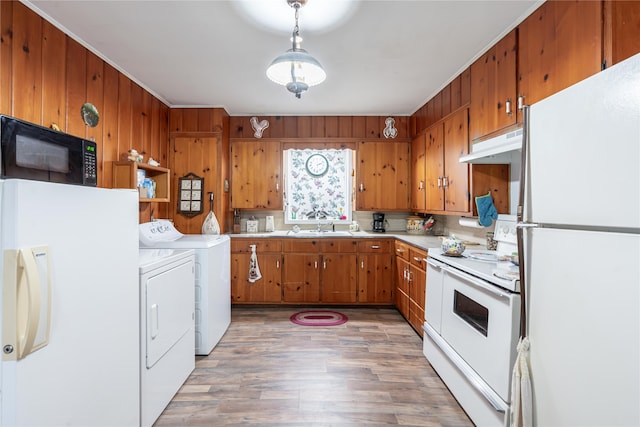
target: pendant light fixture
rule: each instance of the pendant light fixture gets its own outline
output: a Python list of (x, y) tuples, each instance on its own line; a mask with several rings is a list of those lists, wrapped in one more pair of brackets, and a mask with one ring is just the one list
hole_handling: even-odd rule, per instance
[(292, 36), (292, 48), (280, 55), (271, 63), (266, 72), (269, 79), (279, 84), (284, 86), (298, 98), (310, 87), (321, 83), (326, 79), (326, 74), (323, 68), (318, 61), (305, 50), (300, 47), (300, 43), (302, 39), (299, 34), (299, 28), (298, 21), (300, 8), (306, 4), (307, 0), (286, 0), (289, 5), (295, 9), (295, 24)]

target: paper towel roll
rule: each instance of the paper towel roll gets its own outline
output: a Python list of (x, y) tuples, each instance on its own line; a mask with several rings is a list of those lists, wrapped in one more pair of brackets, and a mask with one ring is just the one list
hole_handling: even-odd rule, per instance
[(481, 225), (480, 225), (477, 218), (460, 217), (459, 220), (459, 225), (464, 227), (475, 228), (485, 228)]

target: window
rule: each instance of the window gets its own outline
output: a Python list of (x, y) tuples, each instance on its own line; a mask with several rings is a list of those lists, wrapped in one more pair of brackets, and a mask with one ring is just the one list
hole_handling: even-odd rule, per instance
[(299, 150), (295, 149), (285, 150), (285, 185), (286, 189), (285, 218), (285, 223), (290, 224), (314, 223), (319, 220), (338, 221), (350, 222), (352, 213), (352, 173), (354, 169), (352, 161), (352, 150), (344, 149), (315, 150), (309, 149)]

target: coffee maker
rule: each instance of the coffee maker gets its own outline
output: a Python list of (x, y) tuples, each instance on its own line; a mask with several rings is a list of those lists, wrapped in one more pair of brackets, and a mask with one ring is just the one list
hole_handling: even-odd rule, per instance
[(373, 213), (373, 232), (385, 232), (385, 215), (384, 213), (376, 212), (378, 213)]

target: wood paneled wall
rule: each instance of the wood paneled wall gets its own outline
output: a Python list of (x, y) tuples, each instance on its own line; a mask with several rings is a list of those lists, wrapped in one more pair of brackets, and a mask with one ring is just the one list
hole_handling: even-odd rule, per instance
[[(16, 1), (0, 1), (0, 113), (12, 116), (47, 127), (55, 123), (63, 131), (83, 138), (96, 140), (99, 148), (98, 187), (112, 187), (112, 162), (132, 148), (144, 155), (145, 162), (150, 156), (166, 167), (168, 159), (168, 107), (126, 76), (88, 50), (21, 3)], [(99, 125), (92, 128), (85, 125), (80, 114), (81, 106), (87, 102), (94, 104), (100, 113)], [(166, 217), (167, 211), (166, 203), (141, 204), (141, 219), (150, 216), (153, 209), (155, 217)]]
[[(259, 121), (268, 120), (269, 126), (263, 133), (263, 138), (354, 138), (371, 140), (384, 139), (383, 132), (385, 125), (385, 120), (390, 116), (257, 116)], [(251, 116), (235, 116), (230, 118), (230, 138), (254, 139), (254, 131), (250, 122)], [(395, 139), (404, 139), (409, 138), (409, 116), (392, 116), (395, 121), (395, 127), (398, 131)]]

